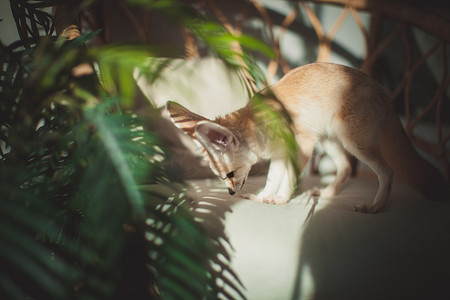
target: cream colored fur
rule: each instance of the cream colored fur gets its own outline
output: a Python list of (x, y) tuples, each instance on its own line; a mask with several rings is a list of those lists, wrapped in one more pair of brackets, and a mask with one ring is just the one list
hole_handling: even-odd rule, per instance
[[(360, 71), (345, 66), (328, 63), (314, 63), (292, 70), (268, 90), (264, 90), (260, 94), (266, 97), (267, 101), (275, 103), (270, 97), (271, 93), (280, 101), (292, 120), (299, 149), (299, 161), (304, 167), (312, 154), (316, 144), (320, 142), (333, 160), (337, 169), (336, 177), (330, 185), (323, 189), (309, 192), (314, 196), (330, 197), (336, 194), (351, 172), (349, 153), (367, 164), (378, 176), (379, 188), (372, 203), (355, 205), (355, 211), (373, 213), (383, 210), (388, 201), (394, 178), (406, 182), (429, 197), (435, 199), (439, 198), (448, 199), (448, 187), (441, 175), (427, 162), (419, 156), (410, 143), (393, 108), (389, 91)], [(173, 122), (201, 145), (213, 171), (225, 181), (231, 194), (238, 193), (244, 184), (251, 166), (260, 159), (272, 159), (265, 187), (258, 195), (244, 195), (250, 199), (262, 202), (281, 204), (288, 202), (293, 192), (294, 173), (283, 154), (273, 143), (266, 127), (256, 120), (253, 106), (255, 102), (251, 101), (247, 106), (235, 112), (212, 121), (202, 117), (173, 102), (169, 102), (167, 106)]]

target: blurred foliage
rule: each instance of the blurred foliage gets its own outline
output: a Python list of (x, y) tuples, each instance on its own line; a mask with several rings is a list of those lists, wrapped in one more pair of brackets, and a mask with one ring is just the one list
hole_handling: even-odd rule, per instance
[[(52, 15), (45, 9), (55, 5), (78, 4), (75, 11), (81, 11), (94, 1), (51, 1), (11, 0), (10, 4), (20, 37), (18, 41), (9, 45), (0, 44), (0, 214), (0, 299), (137, 299), (141, 298), (186, 299), (240, 299), (244, 297), (239, 279), (230, 267), (229, 244), (223, 230), (207, 231), (207, 226), (223, 226), (222, 221), (211, 212), (213, 203), (206, 207), (190, 199), (182, 182), (170, 176), (164, 167), (168, 155), (157, 136), (146, 128), (152, 127), (133, 113), (136, 88), (132, 73), (149, 57), (161, 57), (157, 45), (112, 44), (100, 47), (86, 47), (86, 43), (97, 33), (86, 33), (71, 41), (56, 37)], [(245, 48), (272, 55), (271, 51), (257, 40), (244, 36), (234, 37), (221, 26), (203, 17), (192, 8), (177, 1), (128, 1), (160, 13), (166, 17), (189, 28), (199, 40), (232, 68), (246, 68), (252, 74), (259, 74), (248, 55), (232, 46), (238, 43)], [(96, 73), (76, 75), (73, 70), (83, 64), (94, 66)], [(157, 78), (160, 68), (150, 74)]]
[[(0, 44), (0, 212), (0, 299), (244, 299), (243, 286), (230, 266), (230, 246), (224, 233), (222, 220), (213, 213), (214, 203), (205, 204), (191, 200), (185, 186), (165, 169), (169, 154), (156, 134), (149, 129), (157, 119), (142, 120), (134, 113), (136, 89), (133, 73), (136, 68), (150, 78), (155, 79), (170, 63), (159, 45), (143, 44), (112, 44), (101, 46), (85, 46), (99, 32), (87, 32), (72, 41), (56, 37), (53, 17), (49, 12), (53, 6), (70, 4), (72, 14), (81, 12), (95, 2), (91, 0), (10, 0), (11, 8), (21, 39), (9, 45)], [(128, 0), (130, 4), (150, 10), (191, 31), (198, 41), (233, 69), (245, 71), (253, 82), (264, 82), (264, 77), (246, 50), (258, 51), (273, 58), (273, 53), (266, 45), (249, 36), (234, 36), (222, 26), (204, 17), (192, 7), (175, 0), (144, 1)], [(141, 69), (149, 58), (160, 63), (155, 67)], [(75, 73), (80, 66), (89, 66), (96, 72)]]
[[(242, 34), (237, 36), (232, 34), (222, 25), (207, 18), (199, 13), (192, 7), (176, 0), (161, 0), (157, 1), (137, 0), (128, 0), (129, 4), (140, 5), (163, 14), (166, 18), (175, 22), (192, 33), (200, 44), (206, 46), (211, 53), (224, 61), (231, 69), (239, 71), (245, 71), (248, 76), (240, 80), (251, 80), (261, 87), (266, 85), (264, 74), (256, 64), (252, 56), (248, 51), (256, 51), (270, 58), (274, 58), (275, 54), (269, 46), (262, 42), (248, 35)], [(159, 71), (171, 65), (167, 62), (162, 64), (158, 63)], [(249, 97), (258, 91), (256, 90), (247, 90)], [(141, 72), (148, 77), (147, 70), (141, 68)], [(248, 89), (248, 86), (244, 84)]]

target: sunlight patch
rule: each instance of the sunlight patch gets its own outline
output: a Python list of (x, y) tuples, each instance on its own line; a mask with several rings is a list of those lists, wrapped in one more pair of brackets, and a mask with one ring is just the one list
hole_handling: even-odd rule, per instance
[(314, 279), (309, 265), (304, 265), (301, 269), (301, 274), (300, 279), (301, 277), (300, 288), (300, 299), (313, 299), (314, 297), (314, 292), (315, 288)]

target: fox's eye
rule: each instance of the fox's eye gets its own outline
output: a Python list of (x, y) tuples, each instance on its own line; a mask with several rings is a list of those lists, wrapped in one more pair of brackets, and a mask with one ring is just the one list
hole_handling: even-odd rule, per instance
[(226, 175), (228, 179), (229, 178), (230, 179), (234, 177), (234, 172), (233, 171), (231, 172)]

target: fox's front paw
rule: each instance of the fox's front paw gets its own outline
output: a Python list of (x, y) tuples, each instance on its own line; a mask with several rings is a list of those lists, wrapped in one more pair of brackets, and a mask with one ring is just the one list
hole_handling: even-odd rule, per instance
[(247, 194), (243, 195), (243, 198), (258, 202), (270, 204), (274, 204), (278, 205), (282, 204), (286, 204), (290, 199), (289, 197), (274, 195), (263, 195), (257, 194), (259, 195), (250, 194)]
[(309, 190), (305, 192), (306, 196), (311, 197), (320, 197), (321, 195), (321, 190), (315, 187), (315, 188)]
[(327, 187), (328, 188), (320, 189), (315, 187), (315, 188), (312, 189), (307, 191), (306, 194), (309, 197), (331, 197), (335, 195), (335, 191), (331, 188)]

